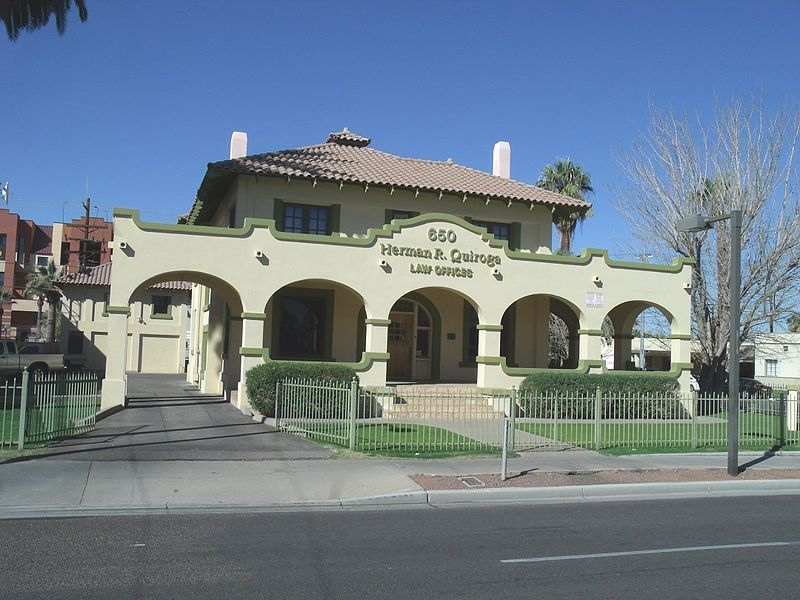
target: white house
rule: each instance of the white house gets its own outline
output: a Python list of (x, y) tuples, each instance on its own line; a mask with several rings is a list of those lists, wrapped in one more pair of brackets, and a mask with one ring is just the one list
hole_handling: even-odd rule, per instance
[(755, 335), (755, 377), (764, 383), (770, 385), (795, 385), (800, 384), (800, 333), (764, 333)]

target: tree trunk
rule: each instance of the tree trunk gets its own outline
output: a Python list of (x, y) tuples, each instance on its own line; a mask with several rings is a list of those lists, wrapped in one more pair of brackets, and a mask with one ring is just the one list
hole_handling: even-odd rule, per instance
[(46, 342), (51, 343), (55, 341), (55, 325), (57, 304), (58, 300), (55, 298), (48, 298), (48, 315), (46, 335)]
[(42, 296), (37, 297), (37, 337), (42, 338), (42, 317), (44, 300)]

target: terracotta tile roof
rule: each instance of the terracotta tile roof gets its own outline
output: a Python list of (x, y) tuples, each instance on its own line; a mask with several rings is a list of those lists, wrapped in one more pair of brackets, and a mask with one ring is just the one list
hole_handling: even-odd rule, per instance
[(499, 200), (553, 206), (574, 207), (581, 210), (589, 210), (589, 203), (542, 189), (530, 184), (500, 177), (448, 161), (435, 161), (400, 157), (368, 147), (370, 139), (345, 131), (330, 134), (326, 143), (318, 145), (249, 156), (209, 164), (207, 173), (190, 216), (190, 222), (194, 222), (208, 199), (214, 204), (213, 178), (227, 174), (250, 174), (299, 178), (304, 179), (375, 185)]
[[(59, 281), (63, 285), (80, 285), (103, 286), (110, 286), (111, 278), (111, 262), (90, 269), (87, 273), (74, 273), (61, 277)], [(182, 281), (171, 281), (153, 285), (148, 289), (190, 290), (192, 286), (192, 282)]]

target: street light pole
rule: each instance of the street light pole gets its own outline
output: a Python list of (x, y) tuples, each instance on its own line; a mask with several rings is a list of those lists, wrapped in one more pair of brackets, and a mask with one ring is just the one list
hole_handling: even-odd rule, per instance
[[(640, 314), (640, 337), (639, 360), (639, 369), (643, 371), (646, 367), (645, 363), (646, 359), (645, 352), (645, 311), (643, 310)], [(642, 263), (647, 263), (649, 258), (653, 257), (653, 254), (643, 253), (637, 256)]]
[(730, 323), (729, 338), (728, 399), (727, 405), (728, 415), (727, 473), (731, 476), (737, 476), (739, 472), (738, 460), (739, 382), (739, 344), (741, 277), (741, 241), (742, 219), (740, 210), (733, 210), (728, 214), (712, 218), (699, 215), (682, 219), (676, 223), (676, 230), (683, 232), (696, 232), (711, 229), (713, 223), (723, 220), (730, 220), (731, 248), (729, 283), (729, 319)]
[(730, 214), (731, 252), (730, 280), (729, 285), (730, 305), (729, 368), (728, 421), (728, 452), (727, 471), (729, 475), (734, 476), (739, 474), (738, 459), (739, 383), (739, 345), (741, 270), (741, 210), (732, 210)]

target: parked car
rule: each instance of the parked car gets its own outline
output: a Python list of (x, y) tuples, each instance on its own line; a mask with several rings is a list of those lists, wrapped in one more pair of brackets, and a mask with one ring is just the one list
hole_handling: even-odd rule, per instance
[(35, 344), (27, 345), (18, 350), (17, 343), (13, 340), (0, 340), (0, 375), (15, 375), (20, 373), (26, 368), (31, 372), (45, 372), (52, 370), (61, 369), (65, 367), (64, 355), (55, 353), (44, 353), (41, 346)]

